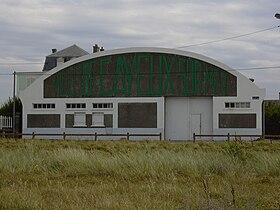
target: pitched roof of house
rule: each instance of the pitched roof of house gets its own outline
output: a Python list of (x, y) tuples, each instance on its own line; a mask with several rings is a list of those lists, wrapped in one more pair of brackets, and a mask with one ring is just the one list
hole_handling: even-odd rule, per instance
[(43, 71), (47, 71), (53, 69), (51, 68), (55, 68), (57, 65), (56, 59), (59, 57), (63, 57), (63, 58), (67, 57), (74, 58), (83, 56), (89, 54), (88, 52), (78, 46), (74, 44), (75, 45), (70, 46), (66, 48), (51, 54), (47, 56), (46, 57), (43, 69)]
[(75, 45), (70, 46), (66, 48), (56, 52), (49, 55), (47, 56), (50, 57), (78, 57), (89, 54), (88, 52), (78, 46), (74, 44)]

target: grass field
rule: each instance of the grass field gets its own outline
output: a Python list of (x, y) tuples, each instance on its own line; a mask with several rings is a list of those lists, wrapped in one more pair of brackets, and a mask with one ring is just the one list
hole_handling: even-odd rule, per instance
[(14, 140), (0, 139), (0, 209), (280, 209), (280, 143), (258, 142), (253, 143), (227, 142), (182, 143), (178, 144), (161, 141), (66, 141), (32, 140)]

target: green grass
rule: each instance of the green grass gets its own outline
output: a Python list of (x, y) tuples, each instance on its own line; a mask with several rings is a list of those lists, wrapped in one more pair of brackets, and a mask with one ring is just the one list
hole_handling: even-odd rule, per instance
[(1, 139), (0, 144), (0, 209), (208, 209), (280, 209), (280, 143), (258, 142), (254, 143), (220, 142), (185, 143), (177, 144), (167, 142), (151, 141), (68, 141), (30, 140), (13, 140)]

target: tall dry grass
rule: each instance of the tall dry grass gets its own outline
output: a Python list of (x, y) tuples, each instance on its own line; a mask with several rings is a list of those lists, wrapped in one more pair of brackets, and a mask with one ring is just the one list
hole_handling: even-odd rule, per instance
[(229, 143), (172, 144), (165, 142), (94, 142), (49, 142), (49, 145), (44, 142), (34, 141), (18, 142), (6, 141), (0, 149), (0, 208), (7, 209), (51, 209), (55, 208), (68, 209), (175, 209), (219, 208), (233, 210), (236, 206), (261, 209), (265, 207), (269, 209), (277, 208), (279, 199), (276, 195), (279, 191), (280, 159), (280, 145), (273, 146), (263, 143), (253, 145), (247, 144)]

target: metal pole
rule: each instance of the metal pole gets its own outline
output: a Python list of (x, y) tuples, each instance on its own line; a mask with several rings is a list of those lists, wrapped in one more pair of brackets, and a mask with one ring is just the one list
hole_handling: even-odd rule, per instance
[(15, 129), (16, 123), (16, 115), (15, 117), (16, 113), (16, 106), (15, 102), (16, 104), (15, 91), (16, 76), (16, 72), (14, 70), (13, 76), (14, 74), (13, 89), (13, 137), (15, 140), (16, 134), (16, 127)]

